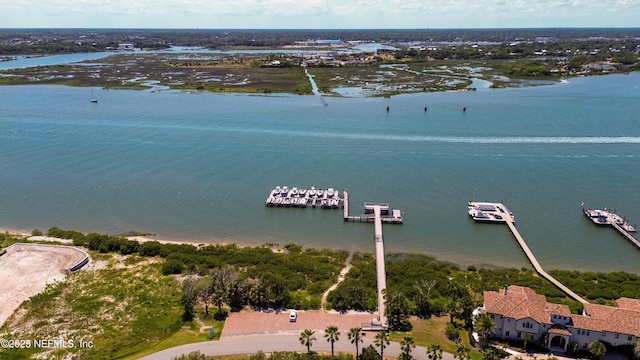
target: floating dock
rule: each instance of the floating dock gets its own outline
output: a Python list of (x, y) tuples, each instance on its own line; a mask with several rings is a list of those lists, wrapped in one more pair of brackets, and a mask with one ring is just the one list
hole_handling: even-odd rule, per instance
[[(533, 266), (537, 273), (552, 283), (570, 297), (582, 303), (588, 303), (588, 302), (561, 283), (543, 269), (516, 228), (513, 214), (509, 212), (505, 205), (500, 203), (486, 203), (468, 202), (469, 214), (476, 222), (506, 223), (530, 262)], [(487, 217), (480, 216), (478, 221), (472, 214), (471, 207), (475, 208), (478, 204), (482, 204), (486, 211), (490, 210), (492, 206), (496, 210), (488, 211), (492, 214), (501, 216), (499, 218), (495, 218), (491, 221), (487, 221)]]
[(283, 186), (276, 186), (269, 194), (265, 201), (265, 206), (270, 207), (298, 207), (303, 208), (310, 207), (314, 208), (319, 207), (326, 209), (336, 209), (344, 207), (345, 200), (340, 197), (340, 192), (332, 188), (322, 189), (323, 188), (316, 189), (315, 187), (307, 188), (303, 188)]
[(474, 221), (486, 223), (505, 223), (508, 221), (515, 222), (515, 219), (513, 215), (504, 205), (499, 203), (479, 202), (468, 202), (468, 213)]
[(598, 226), (612, 227), (633, 245), (640, 250), (640, 242), (632, 233), (637, 232), (636, 228), (628, 223), (625, 219), (614, 212), (609, 211), (606, 209), (602, 210), (598, 209), (589, 209), (583, 208), (583, 212), (592, 222)]

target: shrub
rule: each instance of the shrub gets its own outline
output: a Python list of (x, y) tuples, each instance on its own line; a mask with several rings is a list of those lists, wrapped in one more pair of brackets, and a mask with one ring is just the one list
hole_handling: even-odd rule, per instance
[(162, 248), (162, 246), (159, 242), (155, 241), (147, 241), (139, 245), (139, 254), (142, 256), (155, 256), (159, 254)]
[(31, 233), (32, 236), (41, 236), (43, 235), (42, 231), (36, 228), (37, 229), (33, 229)]
[(447, 323), (445, 327), (445, 333), (448, 339), (452, 341), (456, 342), (460, 341), (460, 336), (459, 331), (454, 324), (450, 323)]
[(162, 275), (179, 274), (184, 270), (184, 265), (180, 260), (174, 259), (170, 259), (166, 260), (162, 267)]

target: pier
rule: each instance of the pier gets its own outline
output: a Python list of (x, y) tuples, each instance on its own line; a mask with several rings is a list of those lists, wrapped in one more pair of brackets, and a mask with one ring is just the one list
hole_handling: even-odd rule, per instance
[[(512, 213), (508, 211), (505, 205), (500, 203), (481, 203), (469, 202), (469, 215), (477, 222), (506, 223), (525, 254), (537, 273), (549, 281), (566, 294), (573, 299), (582, 303), (588, 303), (588, 302), (561, 283), (543, 269), (521, 235), (515, 227), (515, 221)], [(482, 211), (488, 214), (478, 216), (474, 209)], [(483, 210), (478, 209), (478, 204), (485, 206)], [(490, 215), (498, 215), (499, 217), (495, 217)], [(486, 219), (494, 219), (489, 221)]]
[(364, 211), (363, 215), (353, 216), (349, 215), (349, 195), (347, 191), (343, 191), (342, 196), (332, 188), (326, 190), (313, 188), (307, 189), (300, 189), (296, 187), (290, 189), (286, 186), (278, 186), (270, 192), (264, 203), (266, 207), (295, 207), (320, 206), (324, 208), (343, 208), (343, 217), (345, 222), (361, 222), (374, 223), (374, 236), (376, 263), (377, 289), (378, 310), (371, 322), (362, 324), (362, 329), (366, 331), (388, 331), (387, 317), (385, 316), (386, 302), (386, 273), (383, 228), (383, 223), (396, 224), (402, 224), (403, 220), (401, 210), (393, 209), (386, 203), (379, 204), (369, 203), (364, 203)]
[(393, 209), (386, 203), (379, 204), (369, 203), (364, 203), (364, 214), (357, 216), (353, 216), (349, 215), (349, 195), (347, 191), (343, 191), (343, 216), (345, 222), (370, 222), (374, 223), (374, 240), (375, 246), (378, 304), (378, 310), (375, 319), (372, 319), (371, 323), (362, 323), (362, 329), (366, 331), (382, 331), (388, 329), (387, 317), (385, 316), (386, 302), (385, 291), (386, 293), (386, 277), (385, 258), (383, 228), (383, 223), (396, 224), (402, 224), (402, 215), (401, 211), (397, 209)]
[(372, 223), (376, 222), (375, 208), (378, 208), (380, 212), (379, 218), (382, 223), (398, 224), (402, 224), (403, 220), (401, 211), (397, 209), (391, 209), (388, 203), (379, 204), (367, 203), (364, 204), (364, 213), (356, 216), (349, 215), (349, 207), (348, 192), (344, 191), (343, 194), (343, 216), (345, 222), (365, 222)]
[(587, 209), (583, 208), (583, 212), (595, 225), (601, 226), (612, 227), (628, 241), (638, 249), (640, 249), (640, 242), (632, 233), (636, 232), (636, 228), (628, 223), (626, 220), (614, 212), (609, 211), (605, 209), (604, 210), (594, 209)]

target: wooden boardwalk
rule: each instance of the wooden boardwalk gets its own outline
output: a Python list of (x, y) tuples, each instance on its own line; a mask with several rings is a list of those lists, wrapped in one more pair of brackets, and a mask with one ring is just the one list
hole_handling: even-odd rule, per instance
[(387, 320), (384, 313), (386, 308), (386, 300), (385, 296), (386, 288), (386, 278), (385, 259), (384, 242), (382, 228), (382, 222), (380, 205), (374, 206), (375, 224), (375, 232), (374, 236), (376, 249), (376, 265), (377, 279), (378, 301), (378, 318), (379, 324), (372, 324), (375, 325), (380, 325), (386, 328), (387, 324)]
[[(530, 262), (538, 274), (546, 279), (570, 297), (582, 303), (588, 303), (588, 302), (557, 280), (543, 269), (521, 235), (516, 228), (514, 217), (509, 212), (508, 216), (503, 217), (506, 223)], [(499, 211), (503, 211), (500, 209), (506, 209), (506, 205), (499, 203), (492, 203)]]
[(573, 299), (582, 303), (589, 303), (577, 294), (561, 283), (543, 269), (516, 228), (514, 221), (508, 219), (506, 222), (510, 229), (513, 235), (516, 239), (527, 257), (534, 268), (539, 275), (545, 278)]

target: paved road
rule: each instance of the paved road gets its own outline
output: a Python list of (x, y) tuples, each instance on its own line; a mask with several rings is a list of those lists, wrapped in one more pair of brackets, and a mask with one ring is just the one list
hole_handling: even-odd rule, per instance
[[(177, 356), (197, 351), (209, 356), (215, 356), (233, 354), (252, 354), (261, 350), (266, 353), (277, 351), (287, 351), (306, 352), (306, 347), (300, 344), (299, 337), (299, 332), (289, 333), (254, 335), (246, 335), (230, 336), (218, 341), (211, 341), (184, 345), (168, 349), (142, 358), (146, 360), (169, 360)], [(355, 353), (355, 345), (349, 342), (346, 332), (341, 332), (339, 341), (334, 344), (335, 351)], [(317, 340), (311, 346), (312, 351), (330, 351), (330, 345), (323, 336), (323, 332), (316, 332), (315, 336)], [(392, 343), (384, 351), (383, 355), (396, 358), (401, 352), (399, 343)], [(417, 347), (411, 352), (416, 360), (428, 360), (425, 347)], [(359, 349), (369, 346), (372, 342), (375, 333), (368, 332), (365, 337), (364, 343), (360, 344)], [(443, 353), (443, 360), (454, 360), (453, 354)]]

